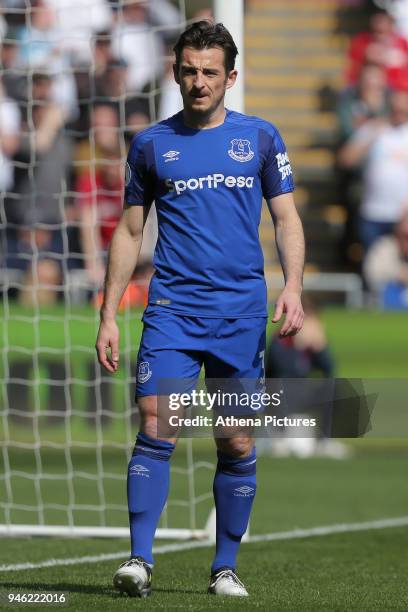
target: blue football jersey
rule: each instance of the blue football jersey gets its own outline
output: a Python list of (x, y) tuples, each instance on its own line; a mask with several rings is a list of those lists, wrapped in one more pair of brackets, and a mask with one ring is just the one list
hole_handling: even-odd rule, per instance
[(136, 135), (132, 142), (127, 159), (125, 199), (128, 205), (147, 206), (155, 201), (158, 220), (158, 237), (153, 260), (155, 271), (149, 290), (149, 307), (163, 308), (185, 315), (227, 318), (266, 316), (267, 295), (264, 274), (264, 262), (258, 231), (261, 215), (262, 197), (268, 199), (294, 190), (291, 168), (284, 143), (276, 127), (262, 119), (227, 110), (224, 124), (208, 129), (194, 129), (184, 126), (182, 112)]

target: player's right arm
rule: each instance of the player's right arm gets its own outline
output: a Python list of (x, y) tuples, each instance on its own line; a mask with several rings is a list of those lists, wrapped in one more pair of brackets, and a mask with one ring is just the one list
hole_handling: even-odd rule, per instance
[(120, 301), (133, 273), (137, 263), (142, 242), (144, 225), (150, 208), (146, 206), (129, 206), (125, 204), (123, 213), (113, 235), (109, 251), (108, 263), (105, 282), (104, 298), (100, 314), (101, 319), (96, 344), (96, 349), (99, 362), (106, 370), (112, 373), (117, 371), (119, 363), (119, 329), (116, 322), (116, 314)]

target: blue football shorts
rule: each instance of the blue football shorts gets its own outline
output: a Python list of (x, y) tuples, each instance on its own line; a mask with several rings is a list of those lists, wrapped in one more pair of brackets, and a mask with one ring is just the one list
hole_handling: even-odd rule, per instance
[[(174, 392), (188, 392), (193, 389), (200, 373), (201, 367), (204, 366), (206, 380), (211, 379), (249, 379), (263, 382), (265, 374), (264, 365), (267, 317), (241, 318), (210, 318), (179, 315), (160, 308), (147, 308), (143, 316), (144, 327), (137, 360), (136, 385), (136, 398), (153, 395), (167, 395)], [(163, 380), (170, 381), (170, 387), (163, 386)]]

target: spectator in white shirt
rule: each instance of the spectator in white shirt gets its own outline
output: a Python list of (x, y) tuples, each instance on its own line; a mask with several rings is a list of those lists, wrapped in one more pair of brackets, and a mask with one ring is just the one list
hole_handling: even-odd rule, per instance
[(339, 164), (346, 168), (353, 168), (363, 164), (363, 190), (360, 211), (360, 239), (366, 251), (382, 235), (391, 234), (403, 211), (405, 203), (408, 199), (408, 92), (399, 91), (392, 94), (390, 102), (391, 108), (389, 118), (385, 121), (381, 119), (368, 121), (352, 135), (339, 152)]
[(0, 79), (0, 192), (4, 193), (12, 189), (13, 183), (13, 170), (12, 157), (19, 147), (21, 122), (20, 113), (17, 104), (12, 100), (4, 96), (2, 83)]
[(112, 21), (112, 12), (107, 0), (48, 0), (54, 12), (56, 26), (59, 32), (60, 47), (62, 51), (70, 56), (71, 64), (75, 65), (85, 62), (90, 62), (92, 58), (92, 35), (99, 31), (110, 29)]
[[(75, 119), (78, 111), (76, 87), (75, 82), (69, 62), (69, 58), (62, 48), (61, 33), (56, 24), (56, 15), (49, 0), (32, 0), (31, 8), (26, 15), (26, 25), (20, 30), (20, 44), (19, 59), (21, 67), (30, 71), (45, 72), (54, 77), (52, 97), (54, 102), (62, 106), (66, 114), (67, 119)], [(30, 98), (30, 90), (27, 94)]]
[[(147, 86), (159, 79), (163, 73), (163, 58), (165, 54), (165, 46), (164, 42), (165, 32), (163, 26), (167, 26), (170, 33), (179, 24), (179, 12), (166, 0), (151, 0), (147, 2), (143, 0), (124, 0), (117, 12), (116, 25), (113, 30), (112, 40), (114, 53), (128, 64), (128, 90), (135, 93), (140, 92)], [(158, 25), (160, 30), (153, 27)]]

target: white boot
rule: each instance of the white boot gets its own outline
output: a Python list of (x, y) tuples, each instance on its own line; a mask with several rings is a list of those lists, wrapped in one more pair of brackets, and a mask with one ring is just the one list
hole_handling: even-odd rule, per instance
[(213, 574), (210, 579), (210, 584), (208, 589), (208, 593), (211, 594), (225, 596), (232, 596), (245, 597), (249, 595), (243, 584), (232, 569), (228, 568), (222, 568)]
[(136, 557), (128, 560), (121, 564), (113, 577), (113, 581), (114, 587), (123, 593), (127, 593), (131, 597), (146, 597), (150, 595), (151, 591), (152, 569), (141, 557)]

